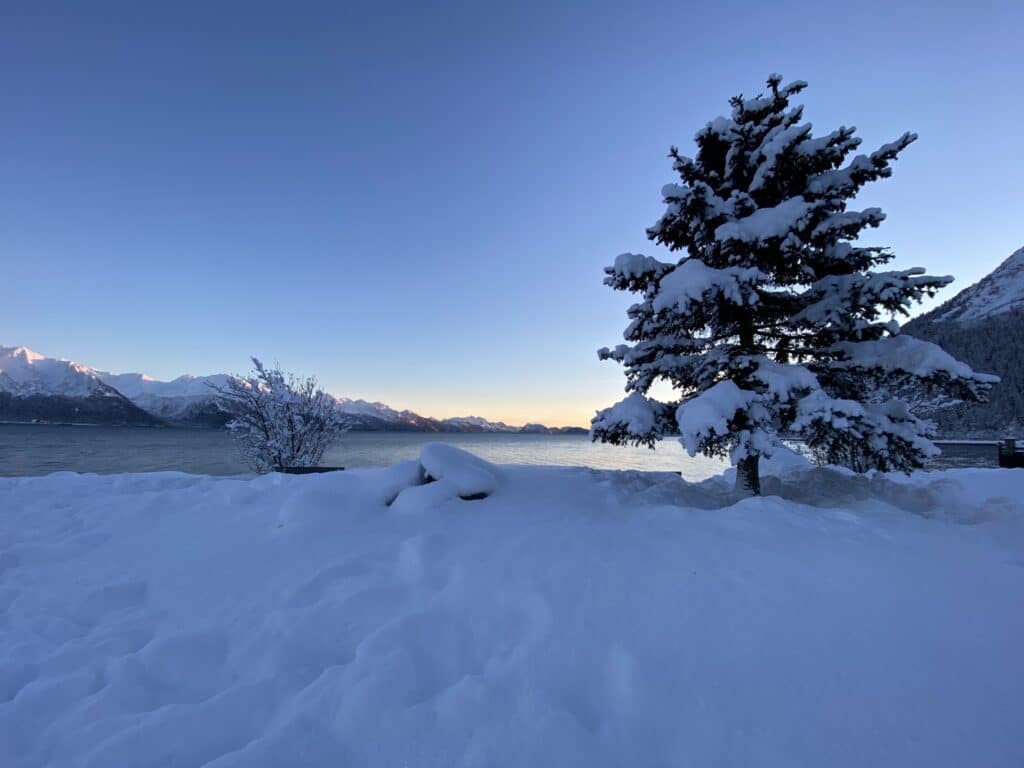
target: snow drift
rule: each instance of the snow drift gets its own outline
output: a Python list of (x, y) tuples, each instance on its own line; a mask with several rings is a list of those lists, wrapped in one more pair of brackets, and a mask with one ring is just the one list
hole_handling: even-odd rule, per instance
[[(903, 477), (853, 476), (778, 455), (765, 470), (776, 496), (733, 501), (727, 477), (692, 485), (671, 474), (489, 465), (446, 446), (395, 467), (302, 477), (212, 478), (171, 473), (109, 476), (62, 474), (0, 480), (0, 760), (3, 766), (474, 766), (478, 765), (693, 766), (1018, 766), (1024, 763), (1022, 676), (1024, 661), (1024, 471), (960, 470)], [(487, 490), (487, 499), (464, 502), (458, 494)]]

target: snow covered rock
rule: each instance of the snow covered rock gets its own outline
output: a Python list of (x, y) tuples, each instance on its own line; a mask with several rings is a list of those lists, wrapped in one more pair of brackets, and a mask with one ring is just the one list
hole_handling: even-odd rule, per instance
[(421, 451), (420, 462), (425, 472), (427, 481), (440, 481), (451, 487), (461, 499), (478, 499), (488, 497), (498, 486), (498, 468), (466, 451), (445, 443), (433, 442), (425, 445)]

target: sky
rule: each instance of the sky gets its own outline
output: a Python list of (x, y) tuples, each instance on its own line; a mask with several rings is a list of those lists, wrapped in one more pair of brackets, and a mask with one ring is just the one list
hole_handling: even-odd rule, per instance
[(940, 300), (978, 279), (1024, 243), (1023, 58), (1024, 3), (591, 2), (587, 3), (240, 2), (96, 3), (6, 3), (0, 34), (0, 341), (117, 372), (141, 370), (157, 377), (246, 371), (250, 354), (319, 379), (326, 390), (440, 417), (474, 414), (509, 423), (587, 424), (595, 410), (622, 398), (624, 379), (617, 364), (597, 361), (596, 348), (620, 342), (630, 297), (602, 286), (603, 268), (626, 250), (664, 256), (644, 235), (663, 210), (659, 189), (674, 178), (666, 153), (673, 144), (690, 153), (694, 131), (727, 109), (729, 96), (756, 94), (771, 71), (811, 84), (801, 97), (817, 133), (856, 124), (868, 150), (911, 129), (921, 135), (896, 164), (894, 176), (867, 189), (857, 203), (883, 206), (889, 217), (870, 242), (893, 247), (896, 267), (920, 266), (958, 279)]

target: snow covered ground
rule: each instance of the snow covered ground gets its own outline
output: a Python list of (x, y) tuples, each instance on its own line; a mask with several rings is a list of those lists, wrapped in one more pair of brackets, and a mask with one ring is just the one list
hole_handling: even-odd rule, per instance
[[(1024, 755), (1024, 470), (969, 470), (869, 479), (792, 463), (764, 485), (774, 496), (734, 502), (727, 477), (691, 485), (672, 475), (562, 468), (492, 467), (445, 447), (427, 450), (423, 464), (438, 481), (424, 486), (417, 461), (382, 469), (300, 477), (214, 478), (171, 473), (110, 476), (77, 475), (0, 479), (0, 766), (771, 766), (1021, 766)], [(493, 492), (481, 501), (459, 499), (477, 492)]]

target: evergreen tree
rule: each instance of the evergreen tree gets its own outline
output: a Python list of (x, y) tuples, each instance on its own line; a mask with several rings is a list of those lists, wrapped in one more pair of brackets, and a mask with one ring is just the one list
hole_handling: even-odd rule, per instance
[[(860, 233), (885, 219), (881, 209), (847, 210), (848, 203), (866, 183), (891, 176), (890, 162), (917, 137), (911, 132), (869, 154), (846, 159), (861, 143), (850, 126), (816, 137), (791, 99), (807, 86), (799, 81), (783, 86), (781, 76), (770, 75), (767, 95), (731, 98), (731, 117), (716, 117), (696, 134), (696, 158), (684, 157), (674, 146), (669, 153), (681, 181), (662, 188), (666, 212), (646, 234), (682, 257), (671, 263), (636, 254), (622, 254), (605, 270), (609, 287), (638, 293), (642, 299), (629, 308), (625, 344), (599, 350), (599, 357), (624, 364), (628, 397), (596, 415), (591, 426), (595, 441), (653, 445), (658, 438), (677, 433), (689, 455), (730, 456), (737, 469), (737, 489), (759, 494), (758, 460), (771, 454), (781, 436), (803, 436), (819, 460), (855, 469), (908, 470), (921, 466), (938, 451), (929, 440), (933, 425), (913, 415), (906, 398), (980, 400), (996, 378), (977, 374), (933, 344), (900, 335), (896, 315), (906, 315), (910, 303), (932, 295), (952, 278), (926, 276), (922, 270), (874, 271), (893, 258), (888, 248), (853, 246)], [(664, 403), (646, 396), (658, 380), (671, 384), (677, 399)]]

